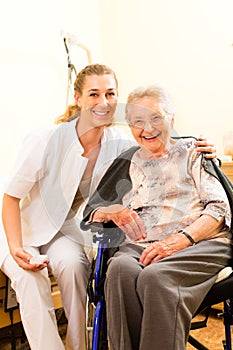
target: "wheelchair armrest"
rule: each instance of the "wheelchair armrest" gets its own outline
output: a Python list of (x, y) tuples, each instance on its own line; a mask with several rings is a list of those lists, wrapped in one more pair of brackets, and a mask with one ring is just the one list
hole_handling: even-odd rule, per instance
[(207, 307), (217, 304), (224, 301), (228, 299), (232, 299), (233, 297), (233, 272), (229, 277), (219, 282), (214, 284), (202, 302), (195, 315), (199, 314), (202, 311)]

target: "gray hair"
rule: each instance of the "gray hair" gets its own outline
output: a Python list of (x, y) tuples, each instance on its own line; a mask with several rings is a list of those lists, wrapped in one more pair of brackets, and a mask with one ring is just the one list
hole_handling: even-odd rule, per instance
[(139, 87), (135, 89), (128, 95), (127, 102), (125, 110), (125, 116), (128, 123), (129, 121), (129, 106), (134, 103), (138, 100), (145, 97), (150, 97), (154, 98), (157, 102), (161, 104), (165, 112), (169, 114), (173, 114), (175, 113), (175, 109), (173, 104), (168, 93), (165, 89), (160, 86), (156, 85), (148, 85), (150, 86), (143, 87)]

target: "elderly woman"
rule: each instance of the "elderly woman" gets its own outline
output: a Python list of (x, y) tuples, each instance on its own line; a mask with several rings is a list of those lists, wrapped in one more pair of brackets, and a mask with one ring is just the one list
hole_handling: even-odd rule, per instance
[(174, 110), (167, 93), (160, 87), (153, 86), (135, 90), (129, 95), (126, 110), (126, 118), (139, 147), (134, 147), (122, 154), (111, 166), (100, 183), (96, 193), (91, 198), (85, 211), (83, 226), (89, 227), (96, 222), (101, 223), (110, 230), (116, 225), (126, 238), (109, 261), (105, 286), (108, 330), (111, 350), (162, 350), (185, 350), (187, 340), (193, 315), (216, 279), (218, 272), (228, 264), (231, 257), (230, 228), (231, 214), (226, 194), (218, 180), (204, 170), (201, 164), (202, 155), (196, 151), (194, 144), (195, 140), (191, 138), (177, 139), (171, 137), (174, 121)]

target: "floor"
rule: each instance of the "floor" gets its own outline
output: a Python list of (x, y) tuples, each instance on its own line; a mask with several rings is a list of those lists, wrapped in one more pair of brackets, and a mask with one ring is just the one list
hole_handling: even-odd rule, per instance
[[(223, 340), (225, 340), (225, 334), (223, 320), (221, 316), (218, 315), (222, 312), (221, 307), (221, 303), (218, 308), (212, 309), (207, 323), (207, 328), (192, 330), (190, 333), (193, 337), (199, 341), (210, 350), (222, 350), (224, 349), (223, 344)], [(201, 315), (198, 315), (194, 320), (194, 321), (198, 321), (203, 319), (205, 317)], [(189, 344), (187, 344), (187, 350), (191, 350), (195, 349), (194, 347)]]
[[(8, 326), (4, 329), (0, 329), (0, 350), (30, 350), (29, 344), (28, 343), (24, 335), (23, 330), (21, 323), (19, 323), (14, 326), (14, 334), (16, 339), (16, 343), (12, 348), (11, 341), (11, 330)], [(59, 331), (60, 335), (63, 340), (63, 341), (65, 345), (65, 338), (67, 325), (67, 321), (65, 317), (62, 309), (58, 309), (57, 311), (56, 309), (56, 314), (57, 318)], [(48, 349), (43, 349), (46, 350), (50, 350)]]
[[(194, 337), (200, 341), (210, 350), (223, 350), (222, 340), (224, 339), (224, 327), (222, 319), (217, 315), (221, 312), (219, 307), (219, 309), (214, 309), (212, 310), (207, 324), (207, 328), (200, 329), (191, 331), (191, 333)], [(62, 311), (63, 310), (59, 310), (57, 314), (60, 334), (65, 343), (66, 320)], [(10, 342), (10, 335), (9, 331), (5, 335), (0, 331), (0, 350), (12, 350)], [(17, 342), (15, 350), (30, 350), (26, 340), (21, 340), (19, 336), (23, 332), (19, 325), (19, 329), (15, 329), (17, 338)], [(189, 344), (187, 346), (187, 350), (191, 350), (196, 349)], [(195, 321), (203, 318), (203, 316), (199, 316), (195, 318)]]

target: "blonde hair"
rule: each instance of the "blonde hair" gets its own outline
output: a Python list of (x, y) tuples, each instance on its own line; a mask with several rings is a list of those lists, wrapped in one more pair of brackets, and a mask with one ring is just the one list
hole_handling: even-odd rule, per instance
[(175, 113), (175, 109), (173, 104), (168, 93), (163, 87), (156, 85), (148, 85), (150, 86), (143, 87), (139, 87), (133, 90), (128, 96), (125, 111), (125, 116), (128, 123), (129, 121), (129, 106), (138, 100), (145, 97), (151, 97), (155, 99), (158, 103), (161, 103), (162, 107), (166, 113), (170, 114), (174, 114)]
[[(116, 88), (118, 88), (118, 83), (115, 72), (109, 67), (105, 65), (99, 64), (90, 64), (92, 65), (88, 65), (79, 72), (74, 83), (74, 92), (76, 92), (80, 95), (82, 95), (86, 77), (88, 76), (95, 75), (103, 75), (108, 74), (113, 76), (115, 80), (116, 84)], [(58, 124), (64, 122), (68, 122), (76, 118), (78, 114), (80, 111), (80, 107), (78, 107), (76, 103), (72, 103), (74, 104), (68, 105), (68, 106), (64, 113), (55, 120), (55, 123)]]

